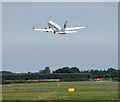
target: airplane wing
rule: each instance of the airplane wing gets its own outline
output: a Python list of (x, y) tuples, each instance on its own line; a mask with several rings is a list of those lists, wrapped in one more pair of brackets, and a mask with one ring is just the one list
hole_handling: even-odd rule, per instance
[(67, 33), (74, 33), (78, 31), (76, 31), (64, 31)]
[(85, 28), (85, 26), (80, 26), (82, 27), (75, 27), (67, 28), (64, 30), (75, 30)]
[(42, 31), (49, 32), (53, 32), (53, 29), (34, 29), (34, 28), (33, 26), (33, 30)]

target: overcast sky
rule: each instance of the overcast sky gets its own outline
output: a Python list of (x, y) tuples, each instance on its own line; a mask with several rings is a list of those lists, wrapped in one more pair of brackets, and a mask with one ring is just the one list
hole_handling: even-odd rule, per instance
[[(67, 66), (70, 67), (77, 67), (81, 70), (94, 69), (106, 69), (111, 67), (116, 68), (118, 67), (118, 31), (117, 24), (118, 20), (117, 9), (117, 3), (110, 2), (112, 3), (84, 3), (80, 2), (76, 3), (43, 3), (39, 2), (33, 3), (10, 3), (3, 3), (3, 20), (3, 54), (2, 58), (3, 64), (3, 70), (15, 72), (36, 72), (48, 66), (52, 70)], [(86, 26), (86, 29), (81, 29), (76, 33), (68, 34), (64, 35), (42, 32), (32, 30), (32, 27), (39, 28), (46, 28), (48, 20), (52, 20), (62, 27), (66, 19), (68, 22), (67, 27)]]

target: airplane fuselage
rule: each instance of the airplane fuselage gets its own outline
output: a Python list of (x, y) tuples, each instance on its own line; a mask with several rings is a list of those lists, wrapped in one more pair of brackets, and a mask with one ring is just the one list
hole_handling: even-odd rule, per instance
[(65, 30), (64, 30), (58, 25), (52, 21), (49, 21), (48, 23), (48, 27), (53, 29), (54, 33), (65, 34), (66, 34)]
[(77, 27), (72, 27), (70, 28), (66, 27), (67, 23), (67, 22), (66, 20), (63, 27), (62, 27), (58, 25), (54, 22), (52, 21), (48, 21), (48, 28), (42, 29), (35, 29), (33, 26), (33, 30), (41, 31), (48, 32), (53, 32), (54, 34), (58, 33), (59, 34), (63, 34), (74, 33), (78, 31), (75, 31), (75, 30), (83, 28), (85, 28), (85, 26)]

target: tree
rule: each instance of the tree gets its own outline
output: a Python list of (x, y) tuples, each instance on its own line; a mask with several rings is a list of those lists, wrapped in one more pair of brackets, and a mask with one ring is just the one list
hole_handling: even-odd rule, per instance
[(44, 70), (40, 70), (39, 73), (44, 73)]
[(54, 71), (53, 73), (79, 73), (80, 72), (78, 68), (76, 67), (68, 68), (70, 67), (63, 67), (62, 69), (60, 68)]
[(49, 67), (45, 67), (45, 71), (44, 69), (45, 73), (50, 73), (50, 68)]
[(116, 71), (116, 69), (110, 68), (108, 68), (107, 72), (110, 73), (114, 73), (112, 72)]
[(79, 73), (80, 72), (78, 68), (77, 67), (73, 67), (69, 70), (71, 70), (71, 73)]
[(71, 73), (70, 68), (68, 67), (63, 67), (62, 70), (63, 73)]
[(0, 71), (0, 73), (5, 74), (11, 74), (13, 72), (9, 71)]
[(70, 68), (68, 67), (63, 67), (62, 69), (60, 68), (54, 71), (54, 73), (71, 73)]
[(49, 67), (45, 67), (45, 69), (44, 70), (40, 70), (39, 73), (50, 73), (50, 68)]

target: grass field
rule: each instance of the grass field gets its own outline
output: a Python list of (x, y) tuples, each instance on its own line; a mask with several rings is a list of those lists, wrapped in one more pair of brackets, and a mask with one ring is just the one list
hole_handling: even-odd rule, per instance
[[(96, 82), (88, 81), (86, 82), (49, 82), (33, 83), (15, 84), (11, 84), (3, 85), (2, 88), (3, 91), (8, 91), (6, 92), (2, 92), (2, 99), (5, 100), (118, 100), (118, 89), (102, 89), (98, 90), (98, 88), (118, 88), (118, 82)], [(65, 89), (67, 90), (69, 88), (82, 89), (86, 89), (84, 90), (77, 90), (73, 92), (69, 92), (64, 90), (60, 91), (60, 89)], [(28, 91), (23, 91), (24, 90), (35, 90), (30, 92)], [(57, 91), (46, 91), (49, 90), (55, 90), (58, 89)], [(45, 91), (36, 91), (38, 90), (47, 90)], [(96, 89), (94, 90), (86, 90), (88, 89)], [(20, 92), (16, 92), (20, 90), (21, 90)], [(59, 83), (59, 87), (58, 85)]]

